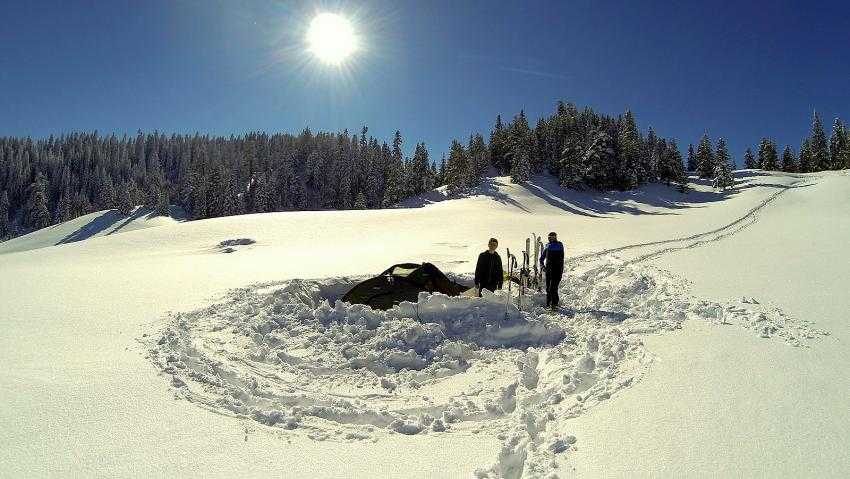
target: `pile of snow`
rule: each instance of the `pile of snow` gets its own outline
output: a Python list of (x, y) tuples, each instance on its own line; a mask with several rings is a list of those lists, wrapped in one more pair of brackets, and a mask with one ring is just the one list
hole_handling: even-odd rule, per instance
[(583, 272), (569, 271), (561, 288), (562, 300), (573, 309), (554, 313), (539, 306), (545, 298), (538, 293), (530, 295), (531, 311), (519, 311), (503, 290), (476, 298), (421, 293), (417, 303), (404, 302), (386, 312), (336, 299), (355, 282), (351, 279), (295, 280), (232, 290), (226, 301), (198, 310), (174, 315), (150, 347), (150, 358), (167, 375), (177, 395), (224, 413), (252, 419), (265, 425), (303, 432), (313, 439), (353, 441), (375, 438), (382, 434), (449, 434), (456, 431), (479, 432), (486, 430), (504, 440), (504, 450), (491, 468), (478, 471), (479, 477), (520, 477), (516, 468), (545, 472), (553, 456), (567, 452), (578, 439), (563, 435), (563, 427), (547, 428), (549, 421), (574, 418), (638, 380), (652, 360), (641, 339), (645, 334), (679, 329), (685, 320), (700, 320), (718, 324), (738, 324), (798, 345), (818, 334), (815, 330), (755, 301), (725, 305), (689, 297), (687, 283), (667, 272), (612, 259)]

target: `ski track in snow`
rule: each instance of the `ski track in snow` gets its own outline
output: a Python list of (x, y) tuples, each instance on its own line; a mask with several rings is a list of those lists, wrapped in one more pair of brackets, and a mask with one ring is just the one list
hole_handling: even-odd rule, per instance
[[(560, 422), (579, 415), (639, 380), (654, 358), (641, 341), (644, 335), (678, 330), (687, 319), (738, 325), (766, 338), (776, 338), (794, 346), (806, 346), (825, 332), (754, 299), (718, 303), (693, 297), (687, 280), (643, 262), (677, 250), (693, 248), (728, 237), (755, 223), (761, 211), (800, 181), (776, 192), (737, 220), (711, 231), (685, 237), (621, 247), (575, 257), (561, 284), (562, 303), (572, 308), (554, 314), (540, 307), (545, 297), (536, 293), (531, 296), (532, 310), (519, 312), (512, 302), (506, 313), (506, 291), (474, 298), (421, 294), (418, 303), (404, 303), (386, 312), (336, 300), (361, 278), (336, 278), (257, 284), (231, 291), (224, 301), (199, 310), (173, 315), (159, 334), (145, 340), (151, 361), (169, 378), (176, 395), (219, 413), (253, 420), (289, 434), (304, 434), (315, 440), (382, 441), (396, 434), (489, 434), (503, 440), (503, 447), (491, 466), (474, 472), (475, 478), (556, 478), (554, 456), (569, 453), (577, 441)], [(623, 260), (615, 254), (657, 246), (662, 248)]]
[(732, 235), (756, 223), (760, 212), (790, 189), (807, 186), (802, 184), (806, 181), (821, 178), (816, 176), (802, 179), (787, 186), (782, 185), (777, 186), (781, 190), (771, 195), (738, 219), (713, 230), (688, 236), (622, 246), (572, 257), (573, 261), (598, 259), (617, 253), (656, 246), (669, 245), (691, 241), (692, 243), (681, 246), (670, 246), (633, 259), (629, 263), (636, 263), (655, 258), (667, 253), (684, 249), (690, 249), (719, 240)]

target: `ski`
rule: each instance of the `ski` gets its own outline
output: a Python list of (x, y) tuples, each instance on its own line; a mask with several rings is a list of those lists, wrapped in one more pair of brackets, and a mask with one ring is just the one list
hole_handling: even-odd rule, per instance
[(525, 244), (525, 248), (523, 251), (523, 264), (520, 273), (520, 293), (518, 303), (520, 311), (522, 310), (522, 305), (524, 297), (525, 296), (529, 281), (530, 269), (530, 238), (526, 238)]
[(507, 320), (509, 316), (509, 307), (511, 295), (511, 284), (513, 277), (513, 271), (517, 264), (516, 259), (510, 252), (509, 248), (507, 248), (506, 252), (508, 264), (508, 288), (506, 297), (505, 314), (505, 320)]
[(539, 279), (539, 274), (540, 272), (538, 266), (539, 258), (541, 251), (540, 247), (541, 243), (540, 237), (533, 233), (532, 234), (534, 245), (533, 268), (533, 277), (532, 284), (539, 293), (541, 291), (541, 287)]
[[(536, 264), (540, 261), (540, 257), (544, 250), (545, 246), (542, 240), (542, 237), (538, 236), (537, 239), (537, 251), (535, 260)], [(542, 292), (545, 283), (543, 278), (544, 270), (541, 266), (537, 273), (537, 277), (536, 279), (538, 287), (538, 292)]]

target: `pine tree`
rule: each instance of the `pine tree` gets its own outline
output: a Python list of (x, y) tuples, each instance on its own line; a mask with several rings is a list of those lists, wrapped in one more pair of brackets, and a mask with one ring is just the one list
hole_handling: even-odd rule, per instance
[(102, 209), (113, 209), (116, 205), (116, 192), (112, 180), (113, 179), (103, 176), (98, 187), (98, 197), (97, 202)]
[(537, 124), (534, 129), (532, 135), (533, 146), (532, 144), (531, 164), (532, 174), (538, 174), (543, 171), (546, 165), (547, 139), (547, 132), (548, 128), (547, 121), (543, 118), (539, 118)]
[(498, 169), (502, 173), (509, 171), (509, 163), (507, 159), (509, 146), (508, 143), (508, 134), (503, 125), (501, 117), (502, 116), (498, 115), (495, 124), (490, 136), (489, 152), (490, 158), (490, 163)]
[(469, 164), (466, 151), (462, 144), (456, 140), (453, 140), (445, 168), (445, 181), (448, 187), (448, 191), (451, 196), (463, 192), (469, 183)]
[(744, 157), (744, 169), (756, 169), (758, 165), (757, 161), (751, 149), (752, 148), (747, 148)]
[(559, 169), (559, 185), (574, 189), (579, 189), (585, 180), (586, 170), (584, 166), (584, 158), (585, 148), (575, 139), (567, 139), (562, 149), (560, 157), (561, 159)]
[(424, 143), (418, 143), (415, 148), (414, 155), (411, 165), (410, 175), (416, 187), (413, 190), (413, 194), (419, 194), (430, 191), (434, 188), (434, 181), (431, 162), (430, 162), (428, 150)]
[(696, 158), (697, 160), (697, 166), (700, 177), (709, 179), (714, 177), (716, 167), (716, 163), (710, 139), (708, 135), (704, 134), (698, 145)]
[(688, 144), (687, 161), (687, 171), (692, 172), (696, 172), (698, 167), (696, 156), (694, 150), (693, 144)]
[(613, 171), (613, 163), (615, 159), (615, 154), (611, 137), (606, 131), (598, 131), (593, 136), (593, 140), (585, 152), (583, 160), (587, 172), (585, 181), (592, 187), (601, 190), (605, 189), (611, 186), (610, 176)]
[(170, 216), (169, 205), (170, 207), (170, 202), (168, 192), (166, 188), (161, 188), (159, 194), (157, 201), (154, 207), (154, 214), (161, 216)]
[(512, 180), (516, 183), (524, 182), (530, 179), (532, 168), (531, 164), (532, 146), (532, 134), (523, 110), (514, 119), (509, 128), (509, 138), (510, 148), (508, 156), (510, 159), (510, 173)]
[(846, 127), (842, 121), (838, 118), (834, 120), (832, 133), (829, 144), (830, 154), (830, 169), (836, 170), (844, 168), (846, 161), (844, 156), (848, 147), (847, 142), (847, 132)]
[(224, 199), (226, 191), (222, 173), (219, 167), (213, 167), (206, 181), (205, 195), (206, 213), (205, 218), (212, 218), (225, 216), (225, 212)]
[[(399, 130), (397, 130), (394, 136), (391, 157), (385, 176), (386, 184), (382, 207), (386, 208), (396, 204), (409, 194), (417, 194), (412, 178), (408, 178), (407, 171), (404, 162), (402, 148), (403, 140)], [(411, 184), (409, 190), (407, 185), (409, 179)]]
[(11, 236), (12, 233), (9, 215), (10, 209), (10, 203), (7, 191), (4, 189), (0, 195), (0, 242)]
[(797, 160), (791, 147), (790, 146), (786, 146), (783, 152), (782, 159), (782, 171), (787, 172), (796, 172), (798, 168), (797, 164)]
[(124, 182), (119, 189), (118, 193), (117, 204), (118, 211), (125, 216), (129, 216), (132, 212), (134, 206), (133, 201), (131, 197), (131, 189), (129, 183)]
[(468, 147), (467, 149), (470, 167), (470, 173), (468, 187), (475, 187), (480, 185), (482, 180), (486, 173), (489, 166), (487, 147), (481, 134), (475, 134), (470, 136)]
[(628, 190), (636, 187), (640, 183), (647, 181), (649, 173), (644, 166), (644, 162), (641, 161), (642, 148), (640, 136), (634, 117), (631, 111), (627, 110), (624, 115), (618, 126), (617, 137), (617, 144), (619, 155), (617, 178), (619, 179), (617, 187), (622, 190)]
[(828, 141), (819, 115), (815, 112), (813, 117), (812, 130), (810, 138), (810, 151), (813, 168), (817, 171), (830, 169), (831, 164)]
[[(429, 192), (433, 190), (437, 184), (438, 172), (437, 168), (435, 164), (431, 164), (428, 168), (428, 172), (424, 180), (423, 185), (424, 187), (422, 191)], [(424, 149), (424, 143), (423, 146)]]
[(724, 189), (734, 186), (734, 179), (732, 175), (732, 161), (727, 149), (726, 143), (724, 139), (720, 137), (717, 144), (715, 159), (716, 163), (715, 171), (715, 175), (713, 183), (714, 188), (726, 190)]
[(663, 147), (659, 148), (660, 154), (661, 155), (658, 168), (660, 180), (665, 182), (669, 186), (674, 183), (680, 186), (680, 191), (682, 184), (687, 184), (682, 157), (675, 139), (668, 142), (663, 142)]
[(777, 171), (779, 164), (778, 154), (776, 145), (770, 138), (763, 138), (760, 143), (758, 154), (758, 164), (759, 168), (768, 171)]
[(359, 210), (365, 210), (367, 207), (366, 198), (362, 191), (358, 193), (356, 199), (354, 203), (353, 208)]
[(62, 223), (71, 219), (72, 219), (72, 212), (71, 210), (72, 206), (70, 198), (67, 191), (61, 194), (56, 206), (54, 213), (54, 223), (57, 224)]
[(43, 175), (39, 172), (29, 187), (26, 214), (26, 225), (34, 229), (39, 229), (47, 227), (51, 224), (51, 220), (47, 200), (47, 182)]
[(850, 168), (850, 128), (847, 129), (847, 134), (844, 138), (844, 152), (841, 156), (841, 159), (844, 160), (841, 167), (844, 168)]
[(810, 146), (810, 140), (807, 138), (802, 141), (800, 149), (799, 162), (798, 168), (799, 172), (806, 173), (814, 171), (814, 166)]

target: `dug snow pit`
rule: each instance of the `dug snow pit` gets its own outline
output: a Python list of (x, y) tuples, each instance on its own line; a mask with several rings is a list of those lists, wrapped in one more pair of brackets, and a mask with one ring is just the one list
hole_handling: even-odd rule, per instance
[[(738, 302), (723, 305), (687, 296), (688, 283), (664, 271), (612, 261), (581, 272), (567, 272), (560, 295), (572, 309), (570, 317), (541, 307), (545, 297), (536, 293), (527, 298), (525, 312), (507, 302), (506, 292), (484, 292), (483, 297), (455, 297), (420, 292), (417, 302), (404, 302), (386, 311), (338, 300), (358, 279), (339, 278), (259, 284), (230, 291), (225, 301), (206, 308), (172, 315), (162, 330), (143, 339), (150, 348), (150, 358), (167, 376), (176, 395), (208, 408), (318, 440), (360, 441), (364, 436), (376, 441), (398, 435), (485, 433), (506, 438), (504, 448), (492, 467), (478, 471), (479, 477), (545, 477), (556, 454), (562, 454), (576, 438), (560, 436), (564, 421), (582, 414), (638, 381), (654, 358), (644, 347), (643, 335), (677, 330), (687, 320), (734, 324), (762, 333), (769, 325), (770, 336), (798, 346), (819, 333), (808, 325), (765, 305)], [(623, 321), (608, 321), (603, 313), (621, 315)]]

